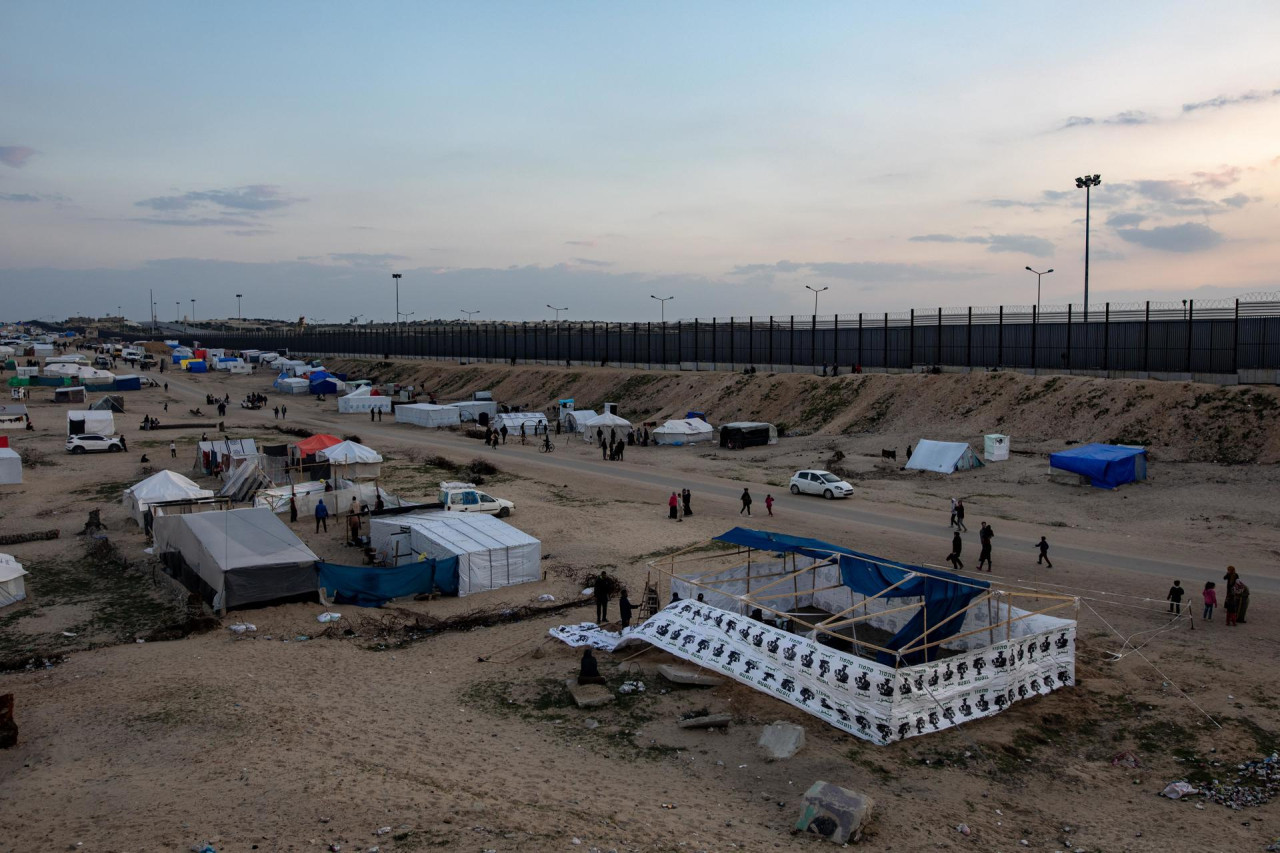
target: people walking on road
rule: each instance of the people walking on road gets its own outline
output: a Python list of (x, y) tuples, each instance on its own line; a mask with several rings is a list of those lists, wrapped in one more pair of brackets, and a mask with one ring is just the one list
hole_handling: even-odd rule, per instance
[(287, 417), (287, 406), (282, 405), (280, 406), (281, 418), (284, 419)]
[(279, 419), (280, 413), (280, 409), (278, 405), (273, 408), (273, 419)]
[(1039, 550), (1039, 555), (1036, 563), (1039, 565), (1043, 562), (1048, 568), (1054, 567), (1048, 557), (1049, 545), (1045, 536), (1042, 535), (1039, 542), (1035, 547)]
[(1168, 612), (1172, 613), (1176, 616), (1181, 614), (1181, 602), (1185, 592), (1179, 580), (1175, 580), (1166, 597), (1169, 602)]
[(499, 431), (501, 438), (501, 442), (504, 446), (509, 432), (508, 428), (505, 423), (501, 427)]
[(951, 547), (951, 552), (947, 558), (955, 571), (963, 570), (964, 565), (960, 558), (962, 550), (963, 544), (959, 531), (954, 532)]
[(673, 520), (679, 520), (678, 515), (679, 499), (677, 493), (673, 491), (668, 501), (669, 513), (669, 518)]
[(609, 461), (609, 446), (602, 440), (600, 446), (602, 453), (602, 461)]
[(526, 426), (523, 420), (520, 424), (520, 441), (521, 445), (526, 445)]
[(683, 506), (683, 513), (685, 517), (692, 515), (691, 502), (691, 492), (686, 486), (681, 493), (681, 498)]
[(316, 526), (315, 532), (319, 533), (322, 527), (327, 533), (327, 519), (329, 512), (323, 500), (319, 499), (315, 508), (314, 515)]
[(596, 432), (596, 436), (598, 444), (602, 447), (604, 446), (604, 436), (602, 427), (598, 427)]
[(765, 504), (768, 516), (773, 517), (772, 507), (774, 503), (774, 499), (771, 494), (766, 494)]
[(983, 563), (986, 563), (988, 572), (992, 572), (992, 540), (994, 536), (993, 528), (985, 522), (981, 522), (979, 534), (981, 544), (977, 570), (981, 572)]
[(953, 528), (956, 527), (957, 517), (957, 508), (958, 502), (956, 498), (952, 497), (950, 500), (950, 513), (949, 528)]
[(369, 413), (370, 417), (370, 421), (373, 422), (375, 421), (375, 411), (374, 409), (370, 409)]
[(1213, 611), (1218, 602), (1214, 582), (1206, 582), (1202, 595), (1204, 605), (1202, 615), (1203, 621), (1212, 621), (1212, 617)]
[(744, 487), (741, 497), (742, 506), (740, 510), (740, 515), (744, 513), (749, 517), (751, 514), (751, 510), (752, 498), (748, 489)]
[(121, 450), (127, 453), (127, 440), (125, 435), (121, 434), (120, 439)]
[(965, 509), (963, 499), (961, 499), (956, 501), (955, 516), (957, 529), (963, 532), (967, 532), (967, 527), (964, 520), (965, 516)]

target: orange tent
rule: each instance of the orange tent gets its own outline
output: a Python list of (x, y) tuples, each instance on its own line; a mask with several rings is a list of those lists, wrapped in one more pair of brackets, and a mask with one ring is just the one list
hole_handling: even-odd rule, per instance
[(334, 445), (341, 443), (342, 440), (331, 435), (323, 434), (317, 434), (301, 441), (294, 445), (297, 449), (297, 453), (302, 457), (313, 456), (318, 452)]

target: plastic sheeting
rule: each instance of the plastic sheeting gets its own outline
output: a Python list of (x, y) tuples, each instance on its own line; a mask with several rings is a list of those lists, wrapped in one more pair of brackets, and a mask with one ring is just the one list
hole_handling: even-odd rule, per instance
[(397, 423), (405, 423), (419, 426), (440, 428), (461, 425), (461, 411), (455, 407), (419, 403), (417, 404), (407, 404), (396, 406), (394, 410), (394, 418)]
[(771, 424), (760, 422), (735, 422), (724, 424), (720, 427), (720, 446), (735, 449), (742, 449), (747, 447), (777, 444), (778, 439), (776, 427)]
[(657, 444), (677, 446), (712, 442), (715, 438), (714, 430), (710, 424), (700, 419), (683, 419), (681, 420), (670, 420), (652, 431), (651, 435)]
[(518, 435), (522, 424), (526, 427), (526, 435), (531, 435), (546, 432), (548, 428), (548, 421), (545, 415), (539, 412), (517, 412), (497, 414), (493, 419), (492, 426), (496, 429), (500, 429), (503, 425), (507, 426), (509, 432)]
[(1145, 448), (1102, 444), (1095, 443), (1050, 455), (1050, 467), (1088, 477), (1094, 487), (1111, 489), (1126, 483), (1145, 480), (1147, 475), (1147, 457)]
[(620, 438), (624, 438), (628, 430), (632, 429), (631, 423), (619, 416), (606, 412), (584, 422), (580, 420), (578, 421), (585, 441), (593, 442), (597, 440), (597, 430), (601, 429), (605, 438), (610, 438), (611, 430)]
[(338, 399), (338, 413), (365, 413), (375, 410), (390, 412), (392, 408), (391, 398), (381, 394), (374, 394), (372, 389), (366, 385)]
[(67, 412), (67, 419), (68, 435), (92, 434), (105, 435), (114, 435), (114, 418), (112, 413), (107, 411), (72, 410)]
[(457, 557), (421, 560), (396, 567), (357, 567), (321, 562), (317, 564), (320, 587), (326, 591), (336, 603), (370, 607), (377, 607), (392, 599), (432, 592), (434, 587), (447, 594), (457, 594)]
[(6, 447), (0, 447), (0, 485), (22, 484), (23, 478), (23, 471), (21, 457), (16, 451)]
[(15, 603), (26, 598), (24, 577), (28, 574), (21, 565), (11, 555), (0, 553), (0, 608)]
[(982, 467), (982, 462), (966, 442), (943, 442), (921, 439), (916, 445), (910, 458), (904, 467), (908, 469), (925, 470), (945, 474)]
[(150, 505), (170, 501), (212, 497), (215, 492), (200, 487), (187, 477), (169, 470), (162, 470), (123, 491), (122, 503), (131, 516), (140, 527), (144, 525), (144, 514)]
[[(385, 519), (375, 518), (370, 523), (371, 544), (386, 560), (400, 565), (413, 562), (423, 555), (430, 559), (457, 557), (457, 594), (462, 596), (541, 579), (541, 543), (535, 538), (502, 521), (487, 515), (436, 512), (424, 514), (408, 514)], [(437, 585), (445, 588), (438, 577)]]
[(353, 441), (345, 441), (316, 452), (317, 460), (329, 463), (334, 476), (349, 480), (362, 479), (373, 479), (379, 477), (382, 469), (383, 457), (371, 448)]
[(1010, 443), (1009, 436), (1000, 434), (990, 434), (984, 436), (984, 457), (986, 461), (1004, 461), (1009, 458), (1010, 450)]

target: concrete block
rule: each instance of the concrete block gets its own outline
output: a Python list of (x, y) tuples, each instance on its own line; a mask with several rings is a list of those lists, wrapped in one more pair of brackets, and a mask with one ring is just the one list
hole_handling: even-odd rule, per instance
[(686, 729), (711, 728), (726, 728), (732, 723), (732, 716), (728, 714), (711, 714), (679, 720), (677, 724), (679, 728)]
[(864, 828), (870, 821), (875, 801), (866, 795), (825, 782), (819, 781), (813, 784), (804, 795), (802, 815), (795, 825), (798, 831), (811, 831), (837, 844), (860, 840)]
[(725, 679), (711, 674), (702, 670), (679, 667), (667, 664), (660, 664), (657, 671), (666, 679), (678, 684), (705, 686), (718, 686), (725, 683)]
[(605, 687), (597, 684), (579, 685), (576, 678), (571, 678), (566, 681), (566, 686), (579, 708), (594, 708), (614, 702), (616, 697)]
[(758, 744), (765, 752), (768, 758), (774, 760), (788, 759), (793, 756), (804, 747), (806, 738), (805, 728), (781, 721), (777, 721), (763, 729)]

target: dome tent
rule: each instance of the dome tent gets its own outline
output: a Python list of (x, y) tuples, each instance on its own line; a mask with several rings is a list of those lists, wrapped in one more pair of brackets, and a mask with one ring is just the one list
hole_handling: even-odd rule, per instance
[(655, 442), (660, 445), (682, 446), (691, 444), (708, 443), (714, 440), (714, 428), (708, 423), (701, 419), (695, 419), (668, 420), (661, 426), (653, 430), (651, 434)]
[(611, 413), (605, 413), (596, 416), (582, 424), (584, 441), (595, 442), (597, 429), (602, 429), (605, 436), (609, 436), (610, 430), (614, 430), (623, 435), (633, 427), (629, 422), (621, 417)]

